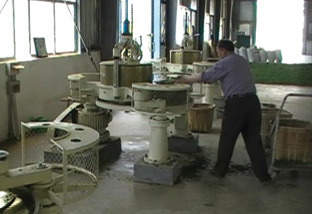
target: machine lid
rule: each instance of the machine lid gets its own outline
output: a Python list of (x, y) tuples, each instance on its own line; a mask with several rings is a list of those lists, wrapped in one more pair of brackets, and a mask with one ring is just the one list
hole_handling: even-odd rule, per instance
[[(142, 66), (152, 66), (152, 63), (150, 62), (142, 62), (144, 63), (140, 62), (121, 62), (120, 60), (119, 65), (122, 66), (139, 66), (137, 65)], [(112, 60), (107, 60), (109, 61), (104, 61), (100, 62), (100, 66), (112, 66), (114, 65), (114, 61)]]
[(202, 53), (202, 51), (198, 50), (194, 50), (190, 49), (192, 50), (188, 49), (177, 49), (175, 50), (170, 50), (171, 54), (173, 52), (178, 52), (193, 53)]
[(162, 84), (144, 83), (133, 83), (132, 86), (134, 88), (142, 89), (146, 90), (161, 91), (179, 91), (188, 90), (190, 89), (190, 85), (188, 84), (177, 83), (175, 84)]
[(193, 62), (193, 65), (200, 66), (205, 66), (203, 67), (209, 66), (213, 66), (215, 63), (203, 61), (199, 61), (201, 62)]

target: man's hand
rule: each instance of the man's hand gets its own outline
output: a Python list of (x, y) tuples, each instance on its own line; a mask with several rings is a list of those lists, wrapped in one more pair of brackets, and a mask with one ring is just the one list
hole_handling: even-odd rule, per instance
[(200, 83), (201, 81), (201, 73), (197, 74), (195, 74), (190, 76), (184, 77), (181, 78), (176, 80), (175, 82), (178, 83)]

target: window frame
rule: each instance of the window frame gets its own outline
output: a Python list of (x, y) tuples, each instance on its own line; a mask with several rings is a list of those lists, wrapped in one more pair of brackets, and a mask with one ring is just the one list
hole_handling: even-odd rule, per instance
[[(79, 53), (78, 36), (77, 30), (76, 27), (78, 24), (78, 10), (79, 0), (65, 0), (65, 3), (64, 0), (28, 0), (28, 18), (29, 48), (29, 55), (33, 57), (35, 56), (32, 52), (33, 44), (31, 35), (30, 16), (31, 11), (30, 6), (30, 2), (32, 1), (51, 2), (53, 5), (53, 52), (51, 53), (48, 52), (48, 55), (56, 55), (72, 53)], [(55, 4), (57, 3), (61, 3), (66, 4), (66, 8), (69, 5), (73, 5), (74, 10), (74, 14), (71, 14), (71, 16), (74, 20), (75, 25), (74, 28), (75, 28), (74, 35), (74, 44), (75, 46), (74, 51), (58, 52), (56, 50), (56, 17)]]
[[(152, 59), (154, 55), (153, 54), (154, 50), (153, 45), (154, 45), (152, 40), (153, 40), (154, 35), (152, 35), (153, 31), (153, 0), (146, 0), (144, 1), (149, 1), (150, 7), (150, 24), (150, 32), (146, 35), (139, 35), (142, 36), (142, 44), (141, 49), (143, 53), (143, 56), (142, 61), (148, 61)], [(123, 31), (123, 15), (125, 8), (122, 6), (125, 6), (126, 0), (117, 0), (118, 6), (119, 8), (118, 13), (119, 11), (117, 22), (116, 39), (116, 43), (120, 42), (120, 39), (122, 35)], [(129, 0), (128, 1), (128, 19), (130, 22), (130, 31), (131, 29), (131, 21), (135, 21), (131, 19), (131, 3), (134, 3)], [(133, 40), (138, 39), (136, 33), (131, 32), (133, 39)], [(148, 36), (149, 34), (150, 38), (150, 39), (146, 40)], [(132, 30), (136, 32), (138, 31), (134, 29), (133, 29)], [(150, 41), (150, 44), (147, 43), (148, 40)], [(140, 45), (140, 41), (136, 41), (139, 43)], [(148, 52), (144, 51), (148, 50)]]
[(6, 61), (15, 59), (16, 54), (15, 39), (16, 38), (15, 31), (15, 0), (7, 0), (7, 1), (5, 0), (4, 3), (4, 5), (1, 5), (1, 14), (5, 8), (6, 6), (7, 8), (7, 4), (12, 4), (12, 15), (13, 23), (12, 21), (13, 27), (13, 33), (12, 31), (13, 37), (13, 56), (1, 57), (0, 56), (0, 61)]
[[(34, 57), (36, 56), (32, 52), (34, 48), (32, 40), (31, 24), (30, 20), (31, 14), (31, 10), (30, 6), (31, 2), (37, 1), (44, 2), (49, 2), (53, 4), (53, 53), (49, 52), (48, 55), (49, 56), (76, 53), (80, 53), (81, 49), (80, 50), (79, 39), (78, 31), (79, 21), (79, 10), (80, 0), (28, 0), (24, 0), (27, 5), (28, 14), (27, 15), (28, 20), (27, 21), (28, 27), (27, 25), (28, 33), (27, 31), (28, 43), (28, 52), (25, 48), (25, 56)], [(56, 17), (55, 6), (58, 2), (66, 5), (66, 7), (73, 6), (73, 14), (70, 15), (73, 20), (74, 26), (74, 36), (73, 40), (74, 44), (74, 50), (72, 51), (57, 52), (56, 46)], [(16, 52), (17, 47), (16, 36), (17, 26), (15, 18), (16, 18), (16, 5), (20, 2), (17, 0), (12, 0), (6, 3), (8, 4), (12, 3), (13, 28), (13, 56), (5, 57), (0, 57), (0, 61), (16, 60), (17, 54), (17, 50)]]

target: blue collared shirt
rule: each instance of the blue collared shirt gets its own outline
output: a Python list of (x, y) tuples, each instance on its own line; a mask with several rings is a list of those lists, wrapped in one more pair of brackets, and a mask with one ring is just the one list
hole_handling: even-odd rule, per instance
[(256, 89), (251, 72), (250, 73), (249, 63), (242, 57), (234, 53), (232, 53), (219, 61), (212, 67), (203, 72), (201, 77), (201, 81), (205, 83), (213, 83), (220, 80), (223, 93), (226, 98), (232, 95), (237, 94), (256, 93)]

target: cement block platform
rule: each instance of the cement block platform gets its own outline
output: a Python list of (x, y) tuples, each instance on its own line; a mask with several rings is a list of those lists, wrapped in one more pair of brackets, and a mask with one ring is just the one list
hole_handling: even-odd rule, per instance
[(178, 161), (174, 161), (170, 163), (161, 165), (157, 165), (151, 164), (145, 162), (142, 156), (134, 165), (134, 173), (133, 180), (139, 182), (150, 183), (168, 185), (174, 185), (178, 178), (180, 173), (180, 171), (182, 164)]
[(189, 136), (184, 138), (185, 137), (172, 136), (168, 137), (168, 147), (169, 151), (173, 152), (188, 153), (195, 153), (199, 151), (199, 148), (198, 143), (199, 145), (198, 139), (198, 135), (194, 136), (191, 133)]

